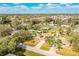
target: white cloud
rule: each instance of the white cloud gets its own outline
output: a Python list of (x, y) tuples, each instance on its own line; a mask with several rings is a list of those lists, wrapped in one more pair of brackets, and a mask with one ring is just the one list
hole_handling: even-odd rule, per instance
[[(11, 6), (7, 4), (1, 4), (0, 7), (0, 9), (3, 9), (8, 10), (6, 9), (12, 10), (13, 9), (13, 10), (16, 9), (29, 9), (27, 6), (19, 4), (15, 4), (15, 6)], [(11, 9), (11, 8), (12, 8), (12, 9)]]
[(49, 6), (53, 6), (53, 4), (49, 3), (51, 4), (46, 4), (46, 6), (51, 7)]
[(34, 9), (41, 9), (41, 7), (37, 6), (34, 6), (30, 8)]
[(40, 4), (37, 6), (33, 6), (30, 8), (35, 9), (41, 9), (44, 5), (45, 4)]
[(41, 7), (45, 5), (43, 4), (39, 4), (40, 7), (41, 5)]
[(33, 6), (30, 8), (35, 9), (43, 9), (41, 10), (46, 9), (50, 9), (55, 8), (57, 7), (52, 5), (54, 4), (40, 4), (37, 6)]
[(72, 5), (66, 4), (64, 4), (68, 7)]
[(17, 5), (15, 6), (12, 7), (17, 9), (19, 8), (26, 9), (30, 9), (26, 6), (22, 5)]
[(70, 6), (67, 8), (79, 8), (78, 4), (77, 6)]
[(22, 5), (18, 6), (20, 5), (16, 6), (12, 6), (4, 7), (0, 7), (0, 13), (24, 13), (28, 11), (30, 9), (26, 6)]
[(46, 3), (46, 8), (49, 9), (55, 8), (59, 8), (58, 4), (54, 4), (51, 3), (47, 4)]
[(10, 5), (7, 4), (0, 4), (0, 7), (6, 7)]

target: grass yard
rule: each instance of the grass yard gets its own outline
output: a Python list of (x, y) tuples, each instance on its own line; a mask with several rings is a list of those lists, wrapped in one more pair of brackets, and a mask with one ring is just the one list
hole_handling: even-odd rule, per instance
[(39, 40), (37, 39), (32, 39), (34, 40), (29, 40), (24, 42), (24, 44), (28, 45), (33, 46), (37, 45), (39, 42)]
[(50, 49), (50, 45), (48, 43), (44, 43), (41, 47), (41, 49), (49, 51), (48, 50)]
[(79, 52), (73, 51), (73, 48), (71, 47), (65, 47), (65, 48), (57, 50), (57, 53), (65, 56), (79, 56)]
[[(24, 52), (25, 57), (26, 56), (45, 56), (41, 54), (40, 54), (27, 50)], [(41, 51), (41, 53), (42, 53), (42, 52)]]

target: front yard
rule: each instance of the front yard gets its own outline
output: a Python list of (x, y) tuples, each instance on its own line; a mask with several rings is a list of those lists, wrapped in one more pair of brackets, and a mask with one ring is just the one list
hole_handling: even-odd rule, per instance
[(49, 51), (48, 50), (50, 49), (50, 45), (49, 44), (45, 42), (41, 47), (41, 49)]
[(64, 47), (66, 48), (59, 49), (58, 48), (57, 53), (65, 56), (79, 56), (79, 52), (74, 51), (72, 47)]
[(32, 39), (34, 40), (29, 40), (24, 42), (25, 45), (33, 46), (33, 47), (39, 43), (39, 40), (37, 39)]
[(24, 52), (25, 57), (26, 56), (45, 56), (41, 54), (40, 54), (27, 50)]

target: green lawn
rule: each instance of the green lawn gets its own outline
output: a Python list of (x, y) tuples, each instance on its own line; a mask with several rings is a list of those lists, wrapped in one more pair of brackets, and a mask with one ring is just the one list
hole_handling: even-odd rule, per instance
[[(27, 50), (24, 52), (25, 57), (26, 56), (45, 56), (41, 54), (40, 54)], [(41, 51), (41, 53), (42, 53), (42, 52)]]
[(41, 49), (49, 51), (48, 50), (50, 49), (50, 45), (48, 43), (44, 43), (41, 47)]

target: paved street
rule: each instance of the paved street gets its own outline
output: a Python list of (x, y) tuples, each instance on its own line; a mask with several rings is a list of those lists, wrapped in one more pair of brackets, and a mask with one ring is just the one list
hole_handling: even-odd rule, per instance
[(40, 41), (35, 47), (35, 48), (39, 48), (46, 42), (44, 40), (40, 40)]

